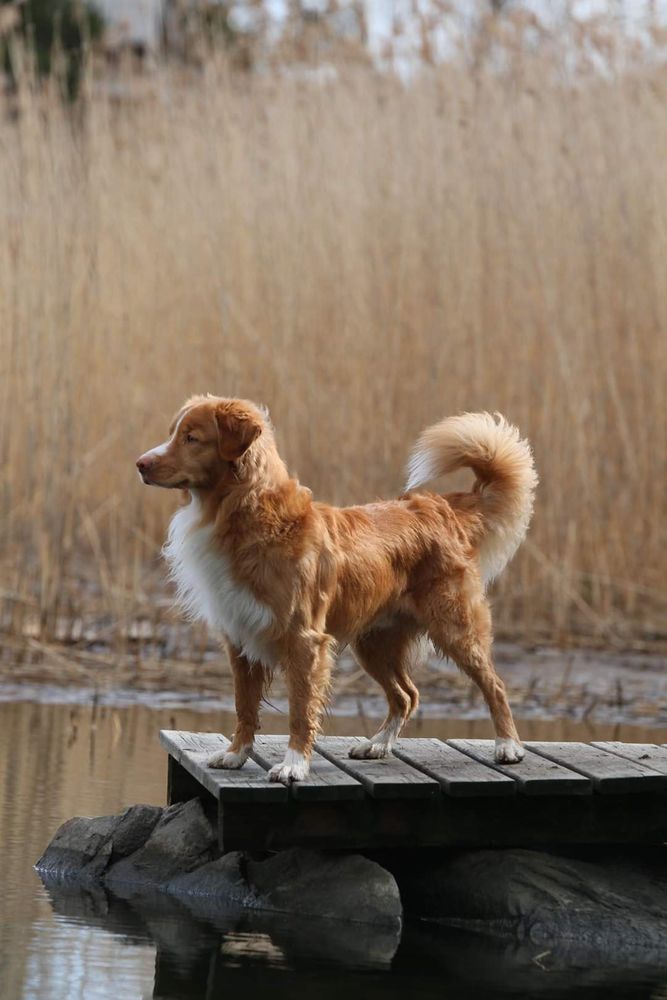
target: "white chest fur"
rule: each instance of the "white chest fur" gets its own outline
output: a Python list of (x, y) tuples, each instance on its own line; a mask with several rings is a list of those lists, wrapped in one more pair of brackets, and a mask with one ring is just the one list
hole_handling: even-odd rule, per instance
[(176, 585), (178, 601), (187, 615), (193, 619), (203, 619), (211, 626), (225, 633), (232, 643), (252, 661), (264, 662), (269, 666), (266, 635), (275, 620), (271, 610), (256, 599), (247, 587), (238, 584), (233, 578), (229, 560), (214, 542), (212, 525), (200, 526), (201, 508), (194, 495), (189, 505), (179, 510), (172, 519), (163, 553), (170, 567), (170, 573)]

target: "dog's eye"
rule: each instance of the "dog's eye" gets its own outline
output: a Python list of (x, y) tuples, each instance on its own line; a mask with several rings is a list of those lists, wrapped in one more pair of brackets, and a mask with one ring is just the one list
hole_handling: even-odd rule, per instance
[(192, 435), (187, 433), (185, 439), (187, 443), (197, 443), (198, 439)]

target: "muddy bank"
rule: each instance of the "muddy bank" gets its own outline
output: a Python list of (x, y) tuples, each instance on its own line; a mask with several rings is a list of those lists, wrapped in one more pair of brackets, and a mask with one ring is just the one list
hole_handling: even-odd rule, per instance
[[(528, 649), (515, 644), (496, 643), (495, 652), (498, 668), (505, 680), (516, 716), (526, 719), (569, 719), (581, 722), (639, 724), (667, 727), (667, 656), (654, 653), (625, 653), (584, 649), (565, 651), (549, 647)], [(190, 706), (199, 710), (233, 710), (232, 682), (222, 653), (207, 651), (200, 663), (165, 660), (133, 663), (106, 654), (102, 660), (86, 659), (87, 654), (72, 649), (59, 654), (55, 662), (46, 657), (35, 663), (17, 662), (6, 656), (0, 663), (0, 701), (27, 700), (109, 705)], [(478, 690), (449, 662), (432, 658), (414, 674), (422, 695), (421, 718), (483, 719), (488, 715)], [(347, 654), (340, 656), (335, 672), (332, 713), (343, 716), (382, 717), (386, 708), (377, 687)], [(270, 703), (280, 712), (287, 708), (284, 685), (278, 671), (270, 694)]]

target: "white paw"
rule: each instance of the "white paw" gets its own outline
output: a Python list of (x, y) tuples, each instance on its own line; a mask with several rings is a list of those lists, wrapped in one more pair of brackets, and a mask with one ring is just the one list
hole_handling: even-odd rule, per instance
[(284, 761), (280, 764), (273, 766), (269, 772), (269, 777), (272, 782), (280, 782), (287, 785), (294, 781), (300, 781), (305, 779), (309, 772), (309, 763), (305, 756), (297, 751), (288, 749)]
[(380, 759), (388, 756), (390, 751), (389, 744), (382, 742), (375, 742), (364, 739), (350, 749), (349, 753), (349, 757), (355, 759)]
[(495, 745), (495, 762), (509, 764), (521, 762), (525, 755), (525, 751), (522, 745), (516, 741), (510, 738), (497, 738)]
[(240, 769), (248, 758), (251, 747), (243, 747), (239, 752), (229, 751), (223, 751), (210, 757), (208, 761), (208, 767), (220, 769)]

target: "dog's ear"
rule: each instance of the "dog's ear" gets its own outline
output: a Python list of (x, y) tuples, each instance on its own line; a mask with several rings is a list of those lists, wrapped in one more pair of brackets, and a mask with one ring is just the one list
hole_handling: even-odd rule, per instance
[(231, 408), (227, 405), (216, 406), (215, 417), (218, 434), (220, 455), (227, 461), (234, 461), (241, 457), (262, 432), (262, 424), (259, 418), (250, 412)]

